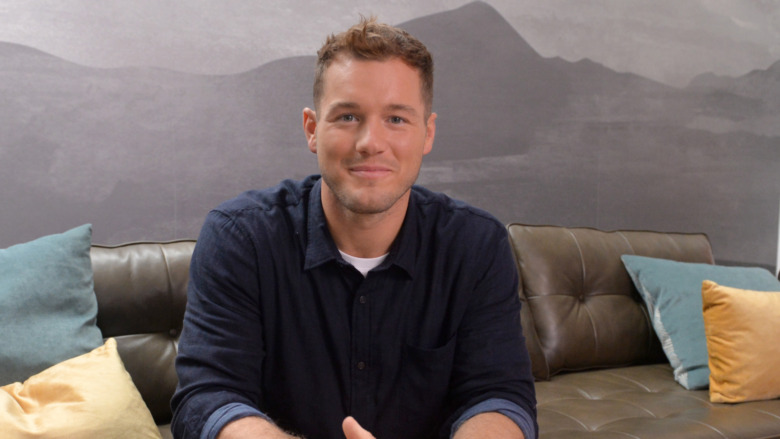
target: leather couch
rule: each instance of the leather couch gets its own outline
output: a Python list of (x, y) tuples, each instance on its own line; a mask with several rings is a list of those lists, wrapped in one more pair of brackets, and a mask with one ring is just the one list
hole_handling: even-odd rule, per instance
[(700, 439), (780, 438), (780, 399), (729, 405), (710, 403), (708, 390), (689, 391), (677, 383), (653, 329), (646, 308), (619, 258), (623, 253), (689, 262), (714, 263), (710, 245), (706, 235), (633, 231), (606, 232), (592, 229), (512, 224), (507, 227), (521, 277), (522, 323), (532, 361), (536, 383), (540, 437), (545, 439), (668, 438)]
[[(713, 262), (710, 245), (706, 235), (627, 231), (605, 232), (592, 229), (513, 225), (507, 226), (521, 277), (522, 322), (537, 384), (538, 418), (542, 439), (611, 438), (780, 438), (780, 399), (731, 405), (709, 403), (707, 391), (688, 391), (676, 383), (653, 330), (647, 312), (620, 260), (622, 254), (636, 254), (692, 262)], [(194, 240), (163, 243), (134, 243), (111, 247), (94, 245), (91, 252), (98, 305), (98, 324), (105, 337), (116, 337), (121, 357), (165, 438), (170, 438), (170, 400), (177, 382), (174, 363), (185, 305), (190, 256), (195, 244)]]

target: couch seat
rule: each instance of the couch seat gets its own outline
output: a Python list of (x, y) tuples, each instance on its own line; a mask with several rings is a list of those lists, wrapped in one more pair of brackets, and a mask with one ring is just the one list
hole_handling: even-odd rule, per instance
[(536, 382), (540, 439), (613, 438), (617, 439), (672, 438), (699, 439), (780, 438), (780, 400), (750, 402), (738, 404), (710, 404), (707, 390), (694, 391), (686, 390), (674, 381), (671, 367), (667, 364), (654, 364), (556, 375), (549, 381)]

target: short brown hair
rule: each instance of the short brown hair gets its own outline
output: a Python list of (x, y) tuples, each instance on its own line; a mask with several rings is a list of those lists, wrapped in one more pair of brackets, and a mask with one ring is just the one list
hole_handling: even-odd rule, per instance
[(377, 22), (375, 17), (368, 18), (362, 17), (360, 22), (344, 32), (337, 34), (331, 34), (318, 52), (313, 91), (313, 95), (315, 108), (319, 108), (319, 102), (322, 96), (324, 71), (341, 54), (360, 60), (382, 61), (394, 58), (398, 58), (411, 67), (417, 69), (421, 79), (423, 100), (425, 105), (426, 116), (431, 114), (433, 97), (433, 59), (426, 47), (417, 39), (404, 30), (385, 24)]

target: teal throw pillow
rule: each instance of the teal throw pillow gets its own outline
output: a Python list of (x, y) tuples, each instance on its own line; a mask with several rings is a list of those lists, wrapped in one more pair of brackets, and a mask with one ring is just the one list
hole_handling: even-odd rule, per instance
[(780, 282), (768, 271), (762, 268), (744, 267), (731, 267), (697, 263), (688, 263), (631, 255), (623, 255), (622, 260), (637, 289), (647, 306), (653, 326), (674, 371), (674, 376), (677, 382), (687, 389), (703, 389), (709, 386), (708, 356), (703, 317), (702, 286), (703, 280), (709, 280), (721, 285), (737, 288), (759, 291), (780, 291)]
[(22, 381), (60, 362), (88, 352), (103, 344), (102, 335), (96, 325), (97, 302), (93, 286), (93, 276), (90, 255), (92, 225), (87, 224), (59, 234), (42, 237), (33, 241), (0, 250), (0, 385)]

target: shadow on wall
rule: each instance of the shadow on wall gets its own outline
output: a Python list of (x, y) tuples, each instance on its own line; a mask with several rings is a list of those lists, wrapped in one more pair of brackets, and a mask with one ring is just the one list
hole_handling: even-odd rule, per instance
[[(707, 232), (721, 261), (773, 266), (777, 255), (780, 176), (780, 63), (735, 79), (703, 75), (681, 90), (631, 74), (618, 73), (586, 59), (575, 63), (540, 56), (499, 13), (484, 3), (472, 3), (458, 9), (417, 19), (401, 25), (425, 41), (436, 57), (435, 109), (439, 115), (436, 143), (421, 172), (420, 183), (482, 207), (504, 221), (582, 226)], [(0, 225), (0, 246), (6, 246), (87, 222), (94, 223), (94, 241), (107, 244), (138, 240), (165, 240), (196, 237), (207, 210), (244, 190), (269, 186), (284, 178), (299, 178), (316, 171), (316, 158), (308, 152), (300, 126), (302, 108), (310, 105), (314, 57), (283, 58), (242, 74), (223, 76), (191, 75), (150, 68), (98, 69), (80, 66), (27, 47), (0, 42), (0, 93), (7, 98), (0, 109), (0, 142)]]

